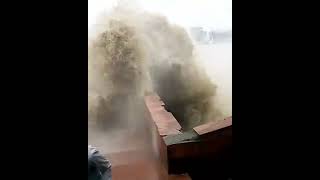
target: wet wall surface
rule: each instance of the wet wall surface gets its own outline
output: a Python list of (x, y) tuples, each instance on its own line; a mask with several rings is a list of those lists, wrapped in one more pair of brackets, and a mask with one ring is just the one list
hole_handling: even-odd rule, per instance
[(166, 166), (166, 149), (162, 149), (165, 143), (161, 144), (160, 137), (156, 127), (151, 118), (149, 111), (145, 108), (129, 121), (125, 120), (124, 121), (121, 126), (113, 129), (111, 128), (107, 131), (99, 130), (93, 122), (89, 122), (89, 126), (88, 143), (98, 148), (101, 153), (109, 159), (112, 165), (112, 172), (113, 180), (164, 180), (168, 178)]

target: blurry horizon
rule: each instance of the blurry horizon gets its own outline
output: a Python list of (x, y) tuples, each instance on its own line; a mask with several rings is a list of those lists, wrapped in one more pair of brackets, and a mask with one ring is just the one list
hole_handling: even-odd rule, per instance
[[(189, 1), (181, 0), (129, 0), (122, 1), (121, 2), (130, 4), (130, 6), (151, 12), (158, 13), (166, 16), (171, 23), (177, 24), (184, 27), (188, 29), (192, 27), (203, 27), (203, 28), (221, 32), (226, 31), (232, 31), (232, 0), (187, 0)], [(118, 2), (118, 0), (88, 0), (88, 29), (93, 24), (94, 24), (97, 16), (102, 13), (112, 9)]]

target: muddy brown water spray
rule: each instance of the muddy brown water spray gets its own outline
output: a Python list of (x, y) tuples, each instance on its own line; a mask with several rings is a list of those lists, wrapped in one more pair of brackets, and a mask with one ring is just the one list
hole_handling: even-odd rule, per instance
[[(135, 102), (142, 101), (143, 94), (147, 91), (154, 91), (158, 93), (165, 103), (168, 110), (171, 111), (184, 128), (188, 129), (209, 120), (218, 120), (222, 118), (218, 108), (215, 105), (214, 99), (217, 86), (213, 83), (199, 64), (197, 57), (194, 56), (194, 47), (190, 38), (184, 29), (176, 25), (170, 24), (165, 17), (160, 15), (117, 7), (107, 15), (100, 18), (95, 28), (96, 32), (95, 36), (90, 40), (89, 49), (89, 119), (100, 123), (99, 127), (111, 127), (116, 124), (120, 124), (124, 122), (123, 112), (130, 114), (129, 109), (135, 108), (139, 108)], [(139, 110), (131, 110), (133, 114), (139, 112)]]

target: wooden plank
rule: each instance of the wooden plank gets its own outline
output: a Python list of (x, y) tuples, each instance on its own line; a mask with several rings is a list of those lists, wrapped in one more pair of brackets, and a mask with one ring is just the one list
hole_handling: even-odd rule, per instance
[(210, 136), (205, 139), (200, 138), (198, 141), (192, 141), (184, 143), (174, 144), (167, 146), (168, 152), (168, 158), (170, 162), (170, 159), (181, 159), (189, 157), (198, 158), (196, 157), (214, 156), (216, 155), (223, 150), (226, 146), (230, 146), (232, 143), (232, 128), (230, 125), (230, 127), (223, 129), (219, 130), (219, 132), (213, 132)]
[(173, 115), (169, 112), (163, 107), (164, 103), (161, 101), (160, 97), (156, 94), (150, 94), (146, 96), (145, 95), (145, 99), (146, 105), (151, 115), (152, 119), (155, 123), (161, 136), (173, 135), (177, 134), (181, 134), (180, 129), (181, 131), (181, 127), (180, 125)]
[(181, 134), (169, 135), (165, 137), (163, 137), (165, 144), (168, 146), (175, 144), (185, 143), (186, 142), (195, 141), (199, 140), (199, 135), (193, 130), (189, 131), (187, 131)]
[(218, 130), (232, 125), (232, 117), (229, 117), (221, 121), (213, 122), (209, 122), (205, 124), (197, 126), (198, 127), (192, 128), (200, 135), (201, 135), (215, 131), (217, 131)]

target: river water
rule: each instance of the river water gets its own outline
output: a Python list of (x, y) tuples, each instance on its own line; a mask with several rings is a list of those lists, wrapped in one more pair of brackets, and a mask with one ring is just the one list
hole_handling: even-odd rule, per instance
[(225, 116), (232, 116), (232, 39), (227, 39), (229, 40), (222, 41), (212, 44), (195, 44), (196, 49), (195, 53), (199, 56), (200, 63), (201, 63), (214, 83), (218, 86), (217, 91), (217, 95), (216, 99), (224, 115)]

